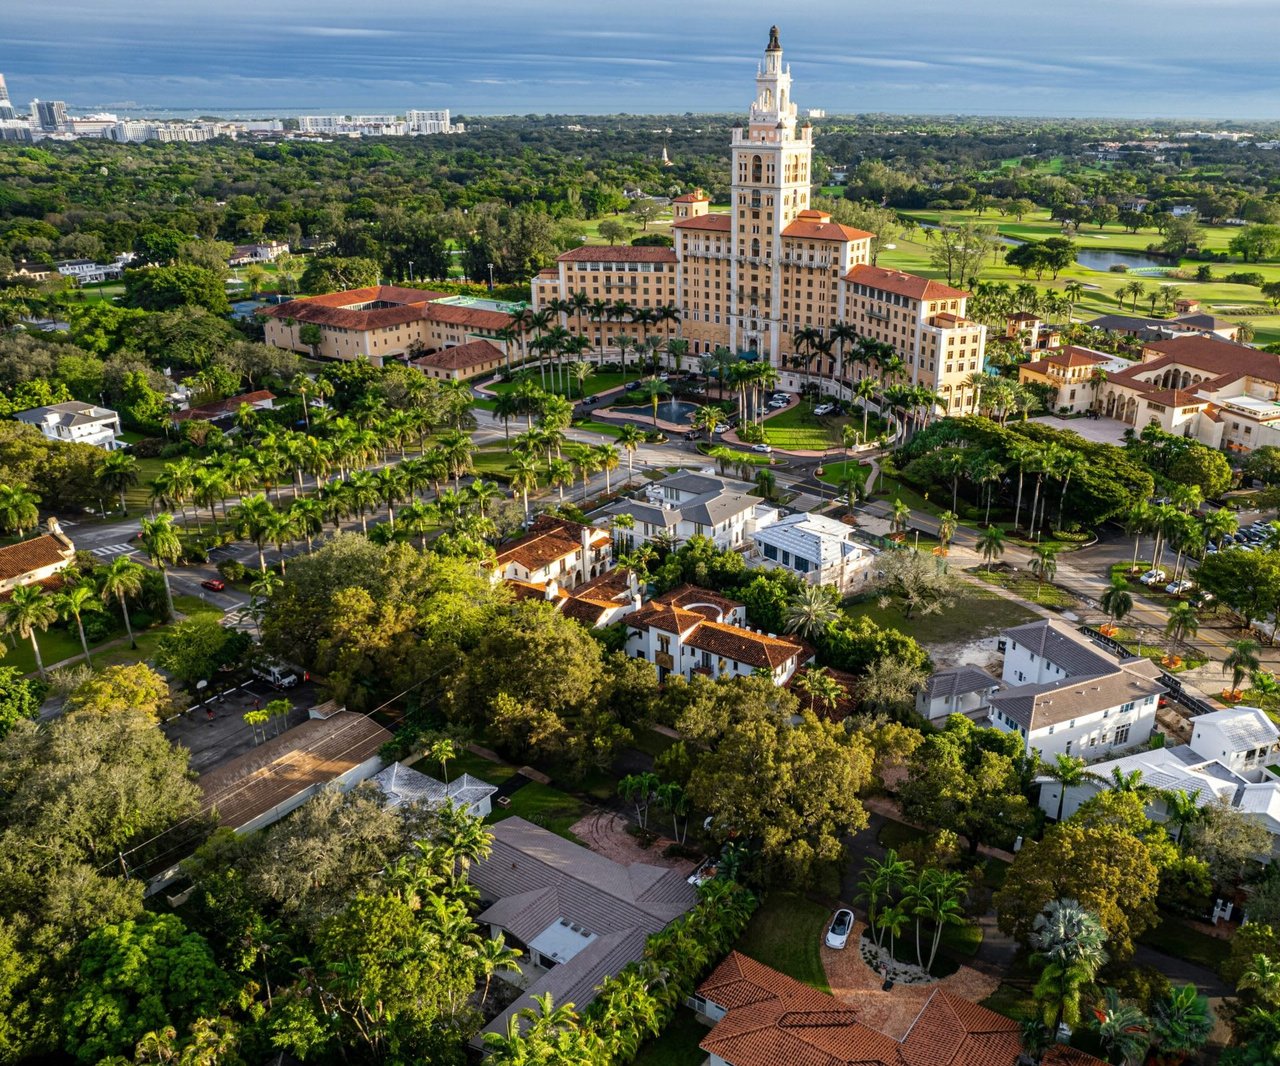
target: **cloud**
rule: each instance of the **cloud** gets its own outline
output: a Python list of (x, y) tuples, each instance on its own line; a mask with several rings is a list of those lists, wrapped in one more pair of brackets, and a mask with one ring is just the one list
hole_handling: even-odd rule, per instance
[(394, 30), (348, 27), (303, 26), (295, 28), (292, 32), (299, 35), (306, 36), (328, 38), (382, 38), (403, 37), (403, 32)]

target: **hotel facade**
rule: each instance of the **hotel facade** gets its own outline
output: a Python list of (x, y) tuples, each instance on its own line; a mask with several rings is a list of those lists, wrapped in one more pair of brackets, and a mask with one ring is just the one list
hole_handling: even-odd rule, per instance
[[(965, 318), (968, 294), (933, 280), (871, 265), (871, 233), (845, 226), (811, 207), (813, 130), (807, 121), (800, 123), (775, 26), (755, 78), (755, 95), (746, 124), (733, 129), (731, 201), (728, 212), (711, 212), (709, 200), (698, 190), (673, 201), (672, 248), (588, 245), (568, 252), (534, 278), (530, 289), (535, 310), (584, 292), (589, 301), (626, 302), (633, 307), (675, 307), (679, 316), (642, 331), (651, 336), (681, 335), (696, 357), (723, 346), (748, 358), (767, 359), (793, 388), (802, 380), (793, 363), (802, 331), (817, 330), (828, 340), (837, 323), (853, 327), (859, 335), (891, 345), (905, 367), (897, 379), (937, 391), (952, 414), (973, 410), (975, 396), (964, 382), (982, 367), (987, 328)], [(564, 327), (586, 336), (594, 345), (614, 346), (618, 334), (638, 332), (626, 322), (582, 310), (561, 312)], [(840, 392), (869, 371), (861, 365), (842, 366), (838, 343), (831, 352), (809, 362), (809, 371), (839, 382)]]

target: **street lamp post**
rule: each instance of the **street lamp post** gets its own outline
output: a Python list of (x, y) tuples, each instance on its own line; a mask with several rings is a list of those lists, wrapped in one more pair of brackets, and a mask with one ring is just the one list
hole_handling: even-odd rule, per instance
[(413, 283), (415, 279), (414, 276), (414, 261), (410, 260), (408, 263), (411, 283)]
[(494, 279), (493, 272), (494, 266), (491, 262), (487, 264), (489, 276), (489, 291), (492, 292), (494, 288)]

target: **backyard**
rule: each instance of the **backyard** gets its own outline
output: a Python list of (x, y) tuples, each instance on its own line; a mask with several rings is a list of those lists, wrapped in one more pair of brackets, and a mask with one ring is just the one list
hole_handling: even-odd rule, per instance
[(830, 991), (820, 954), (821, 939), (832, 912), (828, 907), (797, 894), (775, 891), (770, 893), (750, 922), (736, 946), (737, 950), (787, 975), (823, 991)]
[(851, 617), (867, 617), (880, 626), (909, 631), (914, 638), (926, 647), (972, 641), (993, 635), (1004, 629), (1031, 621), (1038, 617), (1033, 611), (991, 591), (964, 582), (956, 589), (952, 606), (938, 612), (906, 619), (897, 604), (882, 608), (875, 596), (848, 605), (843, 609)]
[(633, 1061), (634, 1066), (695, 1066), (705, 1060), (706, 1056), (699, 1048), (700, 1043), (710, 1031), (689, 1008), (681, 1006), (659, 1036), (645, 1044)]

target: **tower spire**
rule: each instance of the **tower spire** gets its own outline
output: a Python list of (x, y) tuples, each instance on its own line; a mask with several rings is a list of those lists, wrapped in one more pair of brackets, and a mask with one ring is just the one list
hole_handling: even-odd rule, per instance
[(782, 51), (779, 39), (779, 30), (776, 24), (770, 27), (769, 39), (766, 51)]

